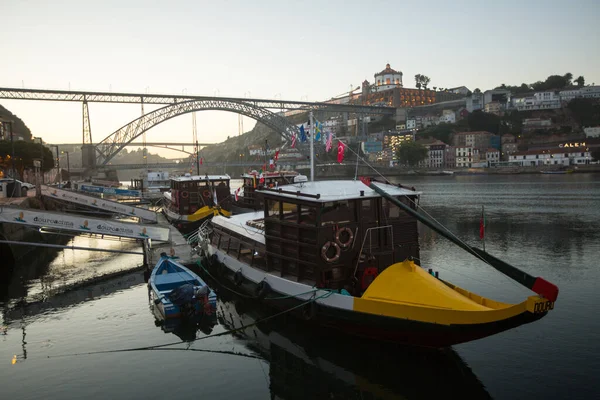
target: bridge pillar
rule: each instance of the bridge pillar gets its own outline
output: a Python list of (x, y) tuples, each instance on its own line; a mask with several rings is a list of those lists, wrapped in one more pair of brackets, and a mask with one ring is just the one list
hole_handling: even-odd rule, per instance
[(82, 164), (83, 168), (92, 169), (96, 167), (96, 155), (95, 146), (92, 144), (83, 144), (81, 150), (82, 148)]

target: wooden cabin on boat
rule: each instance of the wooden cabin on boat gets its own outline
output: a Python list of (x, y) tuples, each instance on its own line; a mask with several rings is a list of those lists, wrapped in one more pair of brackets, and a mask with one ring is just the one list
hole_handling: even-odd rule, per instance
[[(230, 218), (215, 217), (212, 221), (213, 230), (211, 245), (243, 263), (286, 279), (322, 288), (345, 289), (351, 294), (360, 295), (374, 278), (386, 267), (411, 257), (418, 264), (419, 252), (417, 221), (403, 210), (377, 194), (359, 180), (306, 182), (269, 189), (256, 190), (264, 198), (263, 211), (234, 215)], [(413, 208), (417, 208), (419, 193), (413, 189), (397, 185), (388, 185), (388, 193)]]
[(170, 183), (170, 191), (163, 193), (166, 200), (164, 210), (166, 217), (182, 232), (187, 233), (199, 227), (203, 220), (213, 215), (213, 209), (217, 207), (228, 212), (231, 210), (232, 202), (230, 188), (230, 176), (226, 175), (216, 175), (194, 176), (187, 174), (183, 176), (171, 178)]
[(295, 177), (299, 174), (294, 171), (288, 171), (266, 172), (263, 173), (263, 183), (260, 179), (260, 175), (256, 170), (242, 175), (243, 183), (243, 194), (235, 204), (237, 206), (241, 208), (258, 210), (263, 208), (263, 203), (261, 197), (257, 191), (267, 188), (276, 188), (280, 186), (293, 183)]

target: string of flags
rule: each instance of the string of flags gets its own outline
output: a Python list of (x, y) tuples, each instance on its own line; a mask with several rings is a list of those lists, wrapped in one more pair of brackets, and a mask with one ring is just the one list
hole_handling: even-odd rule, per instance
[[(317, 120), (314, 121), (315, 126), (314, 141), (320, 141), (324, 140), (325, 144), (325, 151), (327, 152), (331, 151), (333, 144), (333, 134), (331, 130), (325, 131), (321, 122)], [(301, 142), (306, 142), (310, 135), (305, 128), (305, 124), (301, 124), (299, 127), (299, 138), (297, 136), (294, 132), (292, 135), (291, 142), (291, 148), (295, 148), (297, 143), (298, 138)], [(337, 159), (339, 163), (343, 162), (345, 151), (345, 145), (340, 141), (338, 141), (337, 150)], [(310, 130), (310, 121), (308, 121), (306, 125), (307, 125)]]

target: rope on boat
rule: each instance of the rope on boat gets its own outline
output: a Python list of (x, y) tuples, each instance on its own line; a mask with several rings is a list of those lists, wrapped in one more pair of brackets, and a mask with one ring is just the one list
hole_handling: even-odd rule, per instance
[(240, 327), (217, 333), (201, 337), (186, 341), (185, 340), (157, 345), (148, 346), (133, 348), (106, 350), (79, 353), (65, 354), (61, 355), (47, 356), (47, 358), (54, 358), (74, 356), (89, 355), (114, 353), (140, 351), (151, 350), (158, 350), (170, 346), (181, 344), (189, 344), (193, 342), (215, 337), (223, 336), (232, 334), (260, 324), (264, 322), (286, 314), (290, 312), (305, 306), (321, 298), (329, 297), (334, 292), (327, 292), (320, 296), (312, 298), (295, 306), (272, 315), (258, 320), (250, 324), (244, 325)]

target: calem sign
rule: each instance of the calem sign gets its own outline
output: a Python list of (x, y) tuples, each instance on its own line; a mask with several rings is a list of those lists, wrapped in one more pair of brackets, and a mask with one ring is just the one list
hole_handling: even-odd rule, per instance
[(580, 143), (576, 142), (574, 143), (562, 143), (557, 146), (560, 148), (568, 148), (585, 147), (586, 145), (585, 141)]

